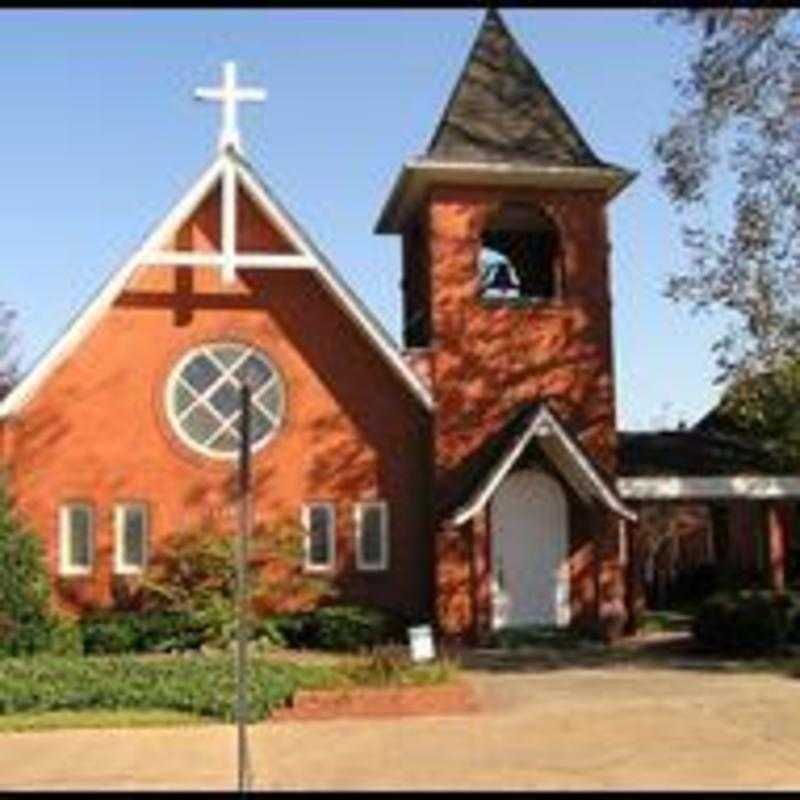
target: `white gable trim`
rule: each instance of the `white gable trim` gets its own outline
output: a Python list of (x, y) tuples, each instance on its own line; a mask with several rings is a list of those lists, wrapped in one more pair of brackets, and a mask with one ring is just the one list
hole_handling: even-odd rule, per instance
[(375, 226), (375, 233), (401, 233), (408, 217), (419, 204), (431, 186), (439, 184), (449, 186), (472, 186), (490, 183), (494, 186), (510, 188), (600, 189), (605, 191), (607, 199), (611, 200), (637, 177), (636, 173), (612, 165), (579, 167), (522, 165), (511, 162), (473, 162), (439, 161), (424, 157), (407, 160), (395, 180)]
[(642, 499), (727, 498), (767, 499), (772, 498), (800, 498), (800, 476), (795, 475), (773, 476), (743, 475), (723, 476), (683, 477), (679, 476), (637, 477), (619, 478), (616, 483), (619, 493), (624, 497), (637, 500)]
[(512, 446), (495, 466), (470, 499), (456, 511), (452, 518), (453, 525), (462, 526), (485, 506), (533, 437), (541, 438), (544, 450), (553, 458), (560, 461), (559, 454), (563, 454), (575, 467), (575, 473), (564, 475), (585, 500), (594, 495), (611, 510), (628, 520), (635, 521), (637, 517), (636, 513), (621, 502), (579, 447), (572, 440), (558, 420), (546, 406), (542, 405), (528, 425)]
[(301, 232), (295, 220), (291, 218), (286, 210), (278, 205), (266, 190), (261, 181), (256, 179), (252, 171), (252, 167), (239, 156), (234, 161), (237, 176), (256, 204), (268, 217), (278, 222), (281, 228), (281, 232), (286, 236), (292, 246), (312, 264), (319, 267), (319, 260), (313, 246)]
[(71, 321), (65, 331), (0, 404), (0, 418), (18, 412), (51, 373), (76, 349), (115, 300), (141, 263), (143, 254), (154, 249), (155, 245), (179, 227), (202, 200), (220, 176), (224, 161), (220, 155), (212, 162), (131, 257), (108, 278), (106, 282), (95, 295)]
[[(207, 266), (220, 267), (225, 265), (225, 254), (210, 252), (176, 251), (157, 251), (143, 254), (140, 263), (152, 265), (189, 266)], [(234, 259), (236, 267), (247, 268), (309, 269), (315, 266), (314, 262), (304, 255), (286, 254), (271, 254), (238, 252)]]
[(308, 253), (314, 264), (313, 268), (333, 297), (373, 343), (424, 406), (430, 410), (434, 407), (433, 399), (426, 387), (404, 359), (392, 340), (375, 317), (352, 292), (327, 258), (314, 244), (289, 213), (271, 195), (247, 162), (237, 156), (239, 172), (243, 184), (263, 211), (280, 222), (286, 234), (301, 253)]
[[(432, 409), (434, 404), (428, 390), (404, 360), (394, 344), (377, 321), (346, 287), (330, 264), (289, 215), (269, 194), (250, 166), (239, 157), (227, 150), (218, 155), (132, 256), (110, 276), (98, 292), (71, 321), (65, 331), (0, 404), (0, 418), (19, 412), (50, 374), (77, 348), (116, 299), (138, 267), (155, 263), (177, 263), (168, 259), (177, 253), (159, 250), (158, 246), (186, 220), (227, 169), (233, 169), (257, 205), (279, 225), (300, 256), (275, 257), (263, 254), (241, 254), (239, 267), (266, 268), (284, 266), (288, 268), (307, 268), (318, 273), (328, 289), (426, 408)], [(225, 254), (204, 253), (191, 256), (192, 264), (224, 264)], [(179, 260), (189, 255), (184, 253)]]

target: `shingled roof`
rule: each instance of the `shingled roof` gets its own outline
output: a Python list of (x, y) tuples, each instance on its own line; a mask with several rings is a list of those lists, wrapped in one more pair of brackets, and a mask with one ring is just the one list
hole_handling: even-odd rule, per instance
[(635, 519), (635, 512), (624, 504), (618, 495), (610, 478), (589, 456), (580, 443), (545, 401), (524, 404), (510, 416), (505, 426), (462, 466), (460, 473), (461, 483), (459, 495), (450, 499), (451, 507), (443, 509), (455, 525), (462, 525), (487, 504), (507, 473), (518, 463), (524, 463), (532, 457), (535, 464), (542, 457), (551, 464), (586, 502), (598, 502), (623, 517)]
[(559, 102), (513, 37), (496, 10), (489, 8), (426, 153), (427, 158), (446, 161), (522, 163), (541, 166), (599, 167), (609, 166), (597, 158)]
[(666, 475), (689, 476), (752, 474), (777, 474), (781, 472), (773, 467), (768, 452), (757, 444), (734, 437), (695, 430), (618, 432), (618, 473), (623, 476), (647, 476)]
[(426, 151), (405, 162), (391, 189), (376, 224), (377, 233), (402, 233), (434, 185), (465, 186), (488, 185), (514, 190), (523, 189), (600, 190), (610, 201), (636, 177), (635, 173), (599, 159), (588, 145), (567, 113), (513, 37), (496, 10), (488, 9), (465, 63)]

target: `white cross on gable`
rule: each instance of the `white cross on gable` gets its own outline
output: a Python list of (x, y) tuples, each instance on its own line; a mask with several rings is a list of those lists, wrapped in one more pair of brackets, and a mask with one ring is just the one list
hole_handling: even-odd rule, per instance
[(223, 64), (223, 83), (221, 87), (215, 88), (199, 88), (195, 90), (195, 99), (221, 102), (222, 118), (222, 126), (220, 132), (218, 146), (219, 150), (223, 151), (228, 147), (233, 147), (236, 151), (241, 152), (241, 144), (237, 121), (237, 104), (241, 102), (263, 102), (266, 98), (266, 91), (260, 88), (248, 87), (236, 87), (236, 62), (228, 61)]
[[(315, 269), (319, 262), (292, 221), (275, 204), (253, 178), (251, 171), (237, 156), (242, 156), (239, 132), (237, 126), (237, 102), (261, 102), (267, 97), (263, 89), (236, 87), (236, 65), (232, 62), (225, 62), (222, 87), (195, 89), (196, 99), (220, 102), (222, 109), (222, 125), (219, 138), (219, 153), (198, 184), (170, 214), (168, 227), (173, 233), (185, 220), (214, 186), (220, 185), (220, 252), (175, 251), (154, 243), (145, 247), (139, 258), (140, 262), (156, 265), (220, 267), (224, 284), (235, 283), (237, 269), (294, 269)], [(285, 234), (296, 250), (292, 254), (265, 252), (241, 252), (237, 245), (238, 194), (240, 189), (246, 191)]]

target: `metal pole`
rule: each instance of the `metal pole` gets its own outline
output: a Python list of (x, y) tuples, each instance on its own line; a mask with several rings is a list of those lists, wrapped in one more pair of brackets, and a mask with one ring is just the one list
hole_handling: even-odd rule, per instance
[(250, 387), (243, 380), (241, 388), (241, 442), (239, 458), (239, 532), (237, 554), (237, 601), (238, 611), (236, 663), (237, 693), (238, 783), (238, 790), (243, 793), (251, 788), (251, 780), (247, 736), (247, 577), (247, 549), (250, 526)]

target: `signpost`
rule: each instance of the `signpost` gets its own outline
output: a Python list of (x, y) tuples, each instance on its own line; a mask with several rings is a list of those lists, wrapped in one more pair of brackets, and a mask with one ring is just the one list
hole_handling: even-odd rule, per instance
[(247, 738), (247, 620), (248, 616), (247, 573), (248, 540), (250, 535), (251, 519), (250, 485), (251, 481), (250, 448), (250, 402), (251, 390), (246, 380), (243, 379), (240, 392), (241, 412), (240, 445), (238, 479), (239, 513), (239, 530), (236, 567), (237, 589), (237, 638), (236, 661), (237, 699), (236, 717), (237, 721), (238, 753), (238, 790), (243, 793), (251, 788), (251, 772)]

